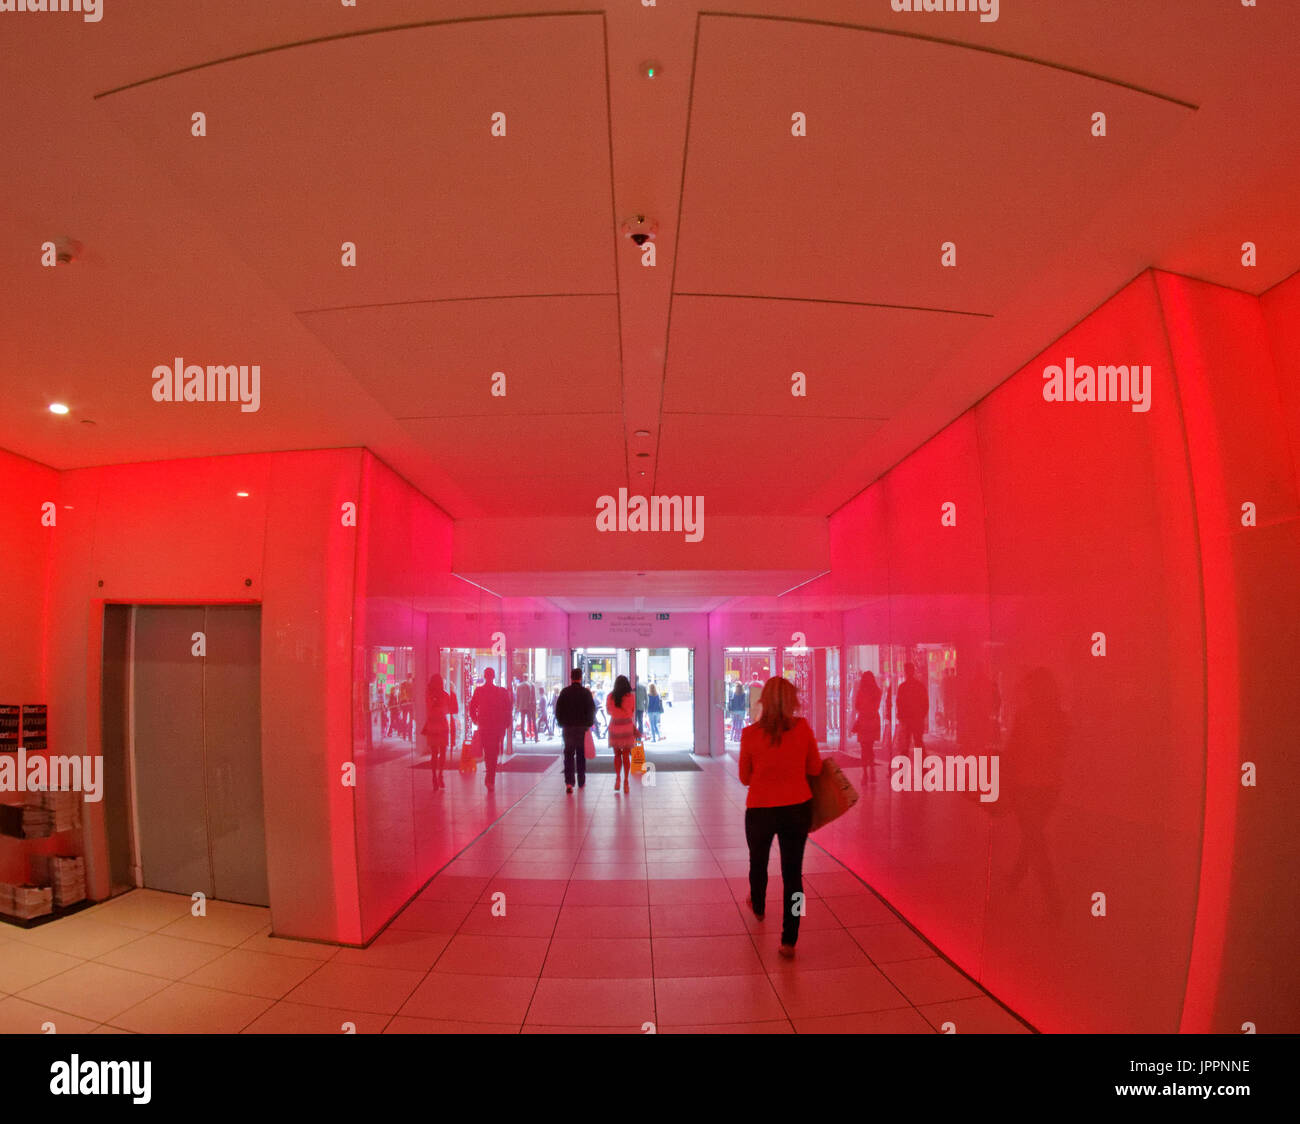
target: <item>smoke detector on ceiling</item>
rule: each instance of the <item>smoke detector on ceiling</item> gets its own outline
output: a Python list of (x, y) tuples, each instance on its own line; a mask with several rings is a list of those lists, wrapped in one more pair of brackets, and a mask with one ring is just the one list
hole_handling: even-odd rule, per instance
[(644, 215), (636, 215), (624, 220), (621, 226), (621, 231), (624, 236), (629, 238), (638, 246), (642, 246), (648, 241), (654, 241), (658, 230), (658, 225), (657, 221), (649, 219)]
[(84, 248), (81, 242), (66, 235), (55, 242), (57, 264), (68, 264), (81, 257)]

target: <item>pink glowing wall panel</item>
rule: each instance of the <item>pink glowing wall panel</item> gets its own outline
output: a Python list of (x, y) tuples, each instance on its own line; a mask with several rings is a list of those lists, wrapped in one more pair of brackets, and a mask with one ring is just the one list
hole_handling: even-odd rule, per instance
[[(45, 645), (46, 602), (52, 544), (57, 533), (59, 490), (58, 472), (39, 464), (0, 450), (0, 556), (0, 621), (4, 622), (4, 641), (0, 646), (0, 705), (46, 702)], [(0, 836), (0, 881), (26, 881), (29, 875), (23, 844)], [(43, 525), (47, 504), (54, 504), (55, 527)]]
[(1184, 278), (1160, 274), (1158, 282), (1181, 389), (1197, 503), (1205, 577), (1209, 731), (1206, 777), (1204, 856), (1201, 869), (1199, 908), (1183, 1029), (1237, 1034), (1249, 1023), (1260, 1032), (1294, 1030), (1300, 1005), (1300, 975), (1291, 964), (1300, 934), (1294, 887), (1300, 882), (1300, 838), (1294, 829), (1294, 803), (1300, 780), (1295, 731), (1300, 728), (1300, 691), (1296, 690), (1295, 654), (1300, 648), (1300, 506), (1295, 473), (1296, 353), (1294, 279), (1265, 301)]
[[(1204, 608), (1195, 498), (1177, 382), (1154, 276), (1142, 276), (831, 519), (832, 585), (838, 597), (860, 602), (845, 613), (845, 644), (861, 664), (895, 674), (905, 658), (927, 668), (931, 702), (925, 746), (934, 756), (998, 760), (1000, 791), (995, 802), (966, 791), (896, 792), (886, 783), (866, 783), (861, 809), (822, 833), (824, 845), (859, 871), (956, 962), (1038, 1027), (1057, 1031), (1167, 1031), (1179, 1027), (1198, 907), (1206, 769)], [(1150, 367), (1150, 387), (1130, 387), (1130, 401), (1047, 401), (1044, 369), (1072, 364)], [(942, 525), (944, 502), (956, 503), (956, 526)], [(874, 755), (887, 761), (898, 747), (881, 742)], [(956, 676), (947, 683), (945, 669), (954, 648)]]
[[(498, 599), (450, 574), (452, 524), (445, 514), (379, 460), (367, 453), (364, 460), (352, 662), (353, 737), (352, 758), (356, 767), (356, 850), (363, 940), (371, 940), (440, 868), (483, 831), (502, 810), (483, 790), (483, 772), (462, 779), (455, 773), (459, 744), (449, 752), (445, 788), (435, 791), (425, 721), (425, 688), (431, 675), (440, 672), (444, 654), (453, 649), (491, 650), (498, 633), (508, 647), (511, 632)], [(530, 633), (536, 625), (538, 636), (556, 635), (559, 613), (540, 621), (529, 613)], [(398, 688), (396, 710), (392, 703), (394, 686)]]
[[(198, 459), (69, 471), (61, 475), (61, 519), (52, 562), (49, 625), (50, 710), (58, 716), (58, 752), (98, 753), (100, 635), (104, 602), (262, 602), (262, 756), (268, 868), (273, 926), (282, 935), (329, 940), (357, 939), (359, 932), (351, 794), (340, 785), (341, 768), (350, 758), (348, 693), (355, 530), (341, 525), (342, 503), (356, 501), (361, 452), (343, 450)], [(103, 837), (90, 816), (86, 851), (88, 884), (92, 898), (108, 893)]]

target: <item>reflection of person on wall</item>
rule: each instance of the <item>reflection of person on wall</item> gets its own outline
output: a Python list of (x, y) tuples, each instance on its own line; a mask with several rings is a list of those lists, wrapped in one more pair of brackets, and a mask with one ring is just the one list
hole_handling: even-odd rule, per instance
[(426, 691), (425, 701), (426, 719), (422, 731), (426, 736), (432, 756), (433, 784), (434, 789), (444, 788), (443, 772), (448, 748), (455, 743), (455, 716), (458, 710), (458, 702), (454, 693), (445, 690), (442, 675), (435, 674), (430, 678)]
[(880, 734), (880, 721), (879, 710), (882, 690), (871, 671), (862, 673), (854, 700), (855, 720), (852, 728), (859, 742), (861, 757), (864, 769), (864, 779), (870, 779), (870, 770), (875, 764), (873, 750), (874, 745)]
[(895, 703), (899, 733), (895, 740), (896, 748), (900, 747), (905, 752), (914, 747), (924, 748), (922, 738), (925, 731), (929, 708), (929, 697), (925, 686), (916, 675), (916, 666), (909, 661), (904, 668), (904, 678), (896, 693)]
[(571, 684), (558, 693), (554, 708), (555, 720), (562, 733), (564, 749), (564, 769), (566, 792), (572, 793), (575, 777), (579, 788), (585, 787), (586, 762), (585, 751), (585, 739), (587, 732), (595, 723), (596, 711), (595, 701), (590, 691), (582, 685), (583, 672), (580, 667), (571, 671)]
[(1044, 831), (1059, 799), (1068, 731), (1067, 720), (1060, 701), (1058, 685), (1052, 672), (1043, 666), (1029, 671), (1020, 684), (1021, 697), (1003, 754), (1006, 759), (1010, 807), (1019, 827), (1020, 837), (1019, 847), (1009, 877), (1010, 887), (1016, 887), (1032, 869), (1043, 888), (1044, 902), (1053, 914), (1059, 910), (1060, 901), (1049, 857), (1049, 844)]
[(509, 694), (505, 689), (495, 685), (495, 670), (489, 667), (484, 670), (484, 684), (475, 690), (470, 702), (469, 715), (478, 727), (486, 769), (486, 786), (489, 791), (494, 790), (497, 762), (505, 735), (511, 723), (512, 706)]
[(663, 712), (663, 702), (659, 695), (657, 687), (653, 682), (649, 685), (646, 711), (649, 717), (652, 740), (657, 741), (662, 740), (660, 732), (660, 723)]

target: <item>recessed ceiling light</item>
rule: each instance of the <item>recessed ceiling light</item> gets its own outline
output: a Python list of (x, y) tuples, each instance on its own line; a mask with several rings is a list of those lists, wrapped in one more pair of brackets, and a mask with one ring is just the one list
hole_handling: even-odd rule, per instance
[(62, 403), (50, 403), (49, 408), (50, 412), (59, 415), (67, 415), (70, 411), (68, 406)]
[(645, 429), (639, 429), (634, 432), (634, 436), (641, 438), (645, 438), (651, 435), (649, 430)]
[(251, 494), (245, 491), (241, 491), (236, 493), (237, 497), (244, 498), (250, 497), (248, 496)]
[(640, 476), (645, 476), (646, 474), (645, 470), (640, 470), (639, 473)]
[(641, 64), (641, 73), (645, 78), (653, 79), (660, 75), (662, 68), (657, 62), (652, 61), (648, 61)]

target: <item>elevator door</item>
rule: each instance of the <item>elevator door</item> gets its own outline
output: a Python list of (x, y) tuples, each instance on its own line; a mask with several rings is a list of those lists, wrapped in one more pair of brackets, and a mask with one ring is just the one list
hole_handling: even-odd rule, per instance
[[(145, 887), (188, 895), (201, 890), (208, 898), (268, 906), (260, 744), (260, 609), (255, 606), (137, 606), (135, 612), (132, 702), (133, 757), (140, 863)], [(204, 654), (195, 655), (196, 633), (203, 633)]]

